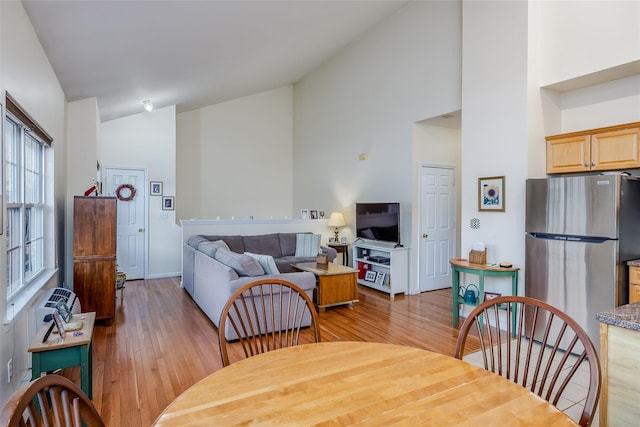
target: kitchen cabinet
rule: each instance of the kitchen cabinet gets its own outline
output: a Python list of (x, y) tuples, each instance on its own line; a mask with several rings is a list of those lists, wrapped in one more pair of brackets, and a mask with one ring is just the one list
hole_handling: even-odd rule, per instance
[(96, 319), (113, 320), (115, 313), (116, 243), (117, 219), (116, 215), (117, 201), (116, 197), (85, 197), (75, 196), (74, 201), (73, 257), (74, 265), (73, 275), (74, 279), (74, 291), (79, 299), (83, 312), (96, 312)]
[(637, 402), (640, 394), (640, 345), (640, 304), (636, 303), (618, 307), (611, 311), (597, 314), (597, 319), (600, 323), (600, 356), (602, 380), (599, 407), (599, 423), (600, 427), (613, 426), (628, 426), (637, 425), (640, 417), (640, 407)]
[(550, 136), (546, 137), (547, 149), (547, 173), (566, 173), (596, 171), (617, 170), (636, 168), (640, 167), (640, 122), (626, 124), (603, 128)]

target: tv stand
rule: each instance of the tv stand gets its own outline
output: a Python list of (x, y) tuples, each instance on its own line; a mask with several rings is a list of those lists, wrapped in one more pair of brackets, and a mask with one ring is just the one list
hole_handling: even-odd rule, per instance
[[(387, 243), (361, 241), (352, 243), (354, 264), (354, 267), (358, 269), (358, 278), (357, 283), (389, 294), (392, 300), (397, 293), (408, 293), (408, 284), (409, 280), (408, 271), (408, 248)], [(366, 280), (368, 272), (375, 272), (375, 279), (373, 274), (369, 274), (369, 280)]]

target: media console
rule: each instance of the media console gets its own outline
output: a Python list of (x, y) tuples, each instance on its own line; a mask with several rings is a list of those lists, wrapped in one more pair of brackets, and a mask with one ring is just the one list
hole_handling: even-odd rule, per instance
[(408, 248), (404, 247), (395, 247), (390, 243), (382, 243), (363, 241), (352, 243), (353, 253), (354, 267), (358, 269), (358, 278), (357, 283), (389, 294), (392, 300), (395, 294), (402, 293), (408, 294)]

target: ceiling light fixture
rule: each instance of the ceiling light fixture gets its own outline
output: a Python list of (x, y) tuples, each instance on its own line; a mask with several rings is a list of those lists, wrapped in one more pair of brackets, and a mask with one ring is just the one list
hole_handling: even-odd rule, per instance
[(143, 100), (143, 105), (146, 111), (150, 112), (153, 111), (153, 107), (154, 109), (152, 102), (149, 100), (145, 100), (144, 102)]

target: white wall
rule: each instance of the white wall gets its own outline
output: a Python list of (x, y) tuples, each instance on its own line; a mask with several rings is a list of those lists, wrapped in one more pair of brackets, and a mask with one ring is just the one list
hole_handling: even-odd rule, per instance
[(86, 190), (93, 185), (92, 179), (98, 179), (97, 163), (98, 155), (97, 148), (99, 140), (99, 112), (96, 98), (88, 98), (88, 99), (71, 102), (67, 104), (67, 144), (69, 148), (66, 158), (66, 172), (67, 178), (65, 183), (67, 194), (65, 205), (65, 210), (70, 214), (64, 215), (65, 221), (65, 229), (70, 231), (64, 235), (65, 246), (65, 266), (64, 275), (66, 284), (72, 287), (73, 277), (73, 197), (79, 195), (83, 195)]
[[(147, 181), (163, 181), (163, 196), (175, 196), (175, 205), (179, 206), (181, 199), (176, 190), (176, 118), (175, 105), (102, 123), (99, 159), (102, 166), (119, 167), (135, 167), (147, 170)], [(138, 193), (148, 198), (148, 223), (147, 232), (148, 246), (146, 278), (154, 278), (180, 275), (181, 267), (180, 228), (176, 221), (175, 211), (162, 211), (161, 197), (149, 197), (148, 182)], [(163, 212), (168, 214), (168, 218), (160, 217)]]
[(561, 133), (590, 129), (632, 122), (640, 121), (640, 76), (633, 76), (589, 87), (560, 94), (560, 113)]
[[(462, 233), (460, 254), (467, 255), (473, 242), (482, 241), (488, 248), (487, 261), (497, 263), (507, 259), (520, 267), (524, 262), (524, 191), (527, 174), (528, 125), (527, 120), (527, 44), (528, 18), (526, 2), (512, 2), (470, 1), (463, 4), (463, 72), (462, 85), (464, 89), (462, 96), (462, 181), (459, 187), (462, 192)], [(478, 178), (505, 175), (505, 212), (478, 212)], [(472, 229), (469, 222), (473, 218), (480, 218), (480, 229)]]
[(179, 114), (177, 118), (178, 160), (178, 195), (187, 194), (185, 206), (178, 209), (180, 219), (247, 218), (251, 216), (262, 219), (292, 217), (292, 89), (291, 85), (281, 88), (188, 112)]
[[(49, 238), (45, 243), (50, 254), (45, 260), (49, 269), (55, 269), (56, 247), (62, 248), (61, 244), (56, 245), (63, 234), (62, 212), (64, 208), (65, 186), (65, 98), (61, 88), (23, 8), (21, 2), (11, 2), (1, 1), (0, 6), (0, 97), (0, 103), (4, 104), (4, 95), (7, 90), (53, 138), (53, 148), (49, 149), (46, 156), (47, 176), (52, 184), (46, 188), (47, 203), (54, 207), (51, 211), (47, 210), (46, 215), (55, 217), (51, 227), (46, 227)], [(13, 317), (10, 322), (6, 322), (8, 308), (6, 304), (6, 254), (4, 250), (0, 252), (0, 287), (0, 318), (4, 322), (0, 335), (0, 382), (0, 402), (4, 403), (17, 388), (30, 364), (30, 357), (26, 350), (28, 346), (28, 310), (38, 295), (28, 302), (25, 308), (19, 312), (15, 311), (15, 307), (11, 307)], [(13, 376), (10, 384), (7, 380), (7, 361), (13, 359)], [(46, 286), (58, 285), (58, 277), (55, 273)], [(5, 247), (5, 233), (0, 238), (0, 247)], [(2, 119), (4, 129), (4, 115)]]
[(640, 2), (624, 0), (584, 0), (580, 1), (540, 1), (541, 13), (541, 44), (540, 48), (541, 60), (540, 87), (564, 81), (628, 63), (640, 60)]
[[(410, 242), (412, 234), (412, 215), (416, 208), (413, 203), (413, 179), (417, 161), (413, 156), (413, 122), (460, 109), (460, 49), (460, 2), (412, 2), (297, 83), (294, 88), (294, 180), (293, 199), (294, 209), (317, 206), (328, 212), (338, 210), (343, 211), (348, 228), (354, 229), (354, 203), (380, 201), (401, 203), (402, 242)], [(360, 153), (366, 153), (369, 160), (359, 160)]]

